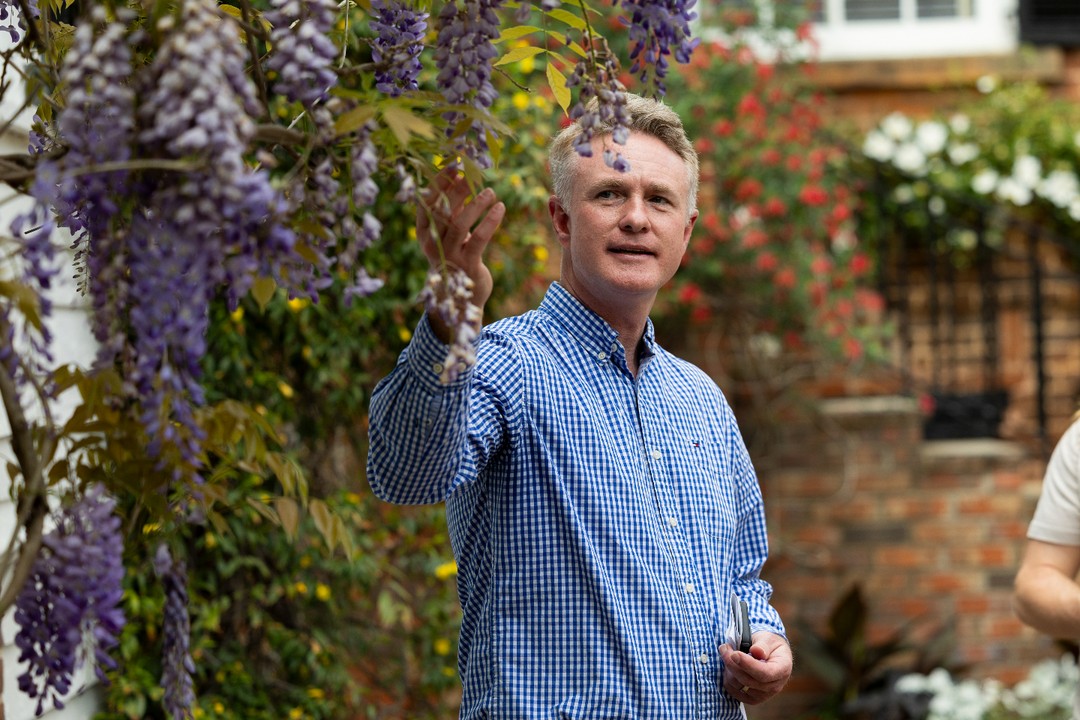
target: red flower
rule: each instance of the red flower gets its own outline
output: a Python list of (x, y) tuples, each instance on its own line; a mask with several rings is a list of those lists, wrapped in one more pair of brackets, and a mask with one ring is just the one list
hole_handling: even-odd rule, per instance
[(824, 204), (828, 201), (829, 197), (827, 192), (819, 186), (815, 185), (807, 185), (799, 192), (799, 200), (807, 205), (814, 206), (819, 206)]
[(776, 256), (770, 252), (766, 251), (759, 254), (756, 260), (756, 265), (757, 269), (763, 272), (768, 272), (773, 270), (778, 266), (779, 262)]
[(701, 324), (707, 322), (711, 317), (711, 309), (706, 305), (697, 305), (691, 312), (690, 317), (693, 322)]
[(764, 246), (768, 243), (769, 239), (767, 234), (762, 230), (758, 228), (751, 228), (742, 236), (742, 244), (745, 249), (749, 250)]
[(753, 116), (759, 118), (765, 118), (765, 109), (755, 94), (746, 94), (739, 102), (737, 112), (742, 116)]
[(736, 199), (743, 202), (757, 198), (760, 194), (762, 190), (762, 183), (755, 178), (744, 178), (737, 186), (735, 192)]
[(712, 127), (713, 133), (719, 137), (728, 137), (734, 132), (735, 126), (730, 120), (723, 119), (716, 122)]
[(794, 287), (797, 281), (797, 277), (793, 268), (789, 267), (784, 267), (778, 271), (774, 277), (775, 284), (780, 288), (785, 289), (789, 289)]
[(849, 337), (844, 340), (844, 352), (846, 357), (850, 360), (854, 361), (860, 359), (863, 355), (864, 349), (861, 343), (855, 338)]
[(870, 269), (871, 263), (867, 255), (863, 253), (855, 253), (852, 257), (850, 263), (850, 269), (853, 274), (857, 276), (862, 275)]
[(779, 198), (775, 197), (771, 197), (763, 204), (762, 213), (765, 217), (783, 217), (787, 212), (787, 205)]
[(761, 155), (761, 163), (771, 167), (779, 164), (782, 159), (781, 153), (775, 148), (767, 148)]
[(696, 149), (699, 153), (706, 154), (711, 153), (715, 148), (713, 142), (707, 138), (699, 138), (695, 144)]
[(694, 303), (702, 297), (702, 292), (699, 286), (691, 282), (687, 282), (680, 290), (678, 296), (680, 302), (688, 304)]

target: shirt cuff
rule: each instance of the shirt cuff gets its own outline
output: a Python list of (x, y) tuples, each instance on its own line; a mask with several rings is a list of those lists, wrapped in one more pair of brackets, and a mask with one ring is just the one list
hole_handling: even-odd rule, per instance
[(414, 375), (419, 378), (424, 385), (434, 389), (449, 388), (458, 388), (468, 384), (471, 376), (472, 368), (470, 367), (460, 372), (453, 382), (444, 385), (440, 379), (449, 351), (449, 346), (440, 341), (431, 326), (427, 312), (425, 312), (418, 324), (409, 346), (408, 363)]

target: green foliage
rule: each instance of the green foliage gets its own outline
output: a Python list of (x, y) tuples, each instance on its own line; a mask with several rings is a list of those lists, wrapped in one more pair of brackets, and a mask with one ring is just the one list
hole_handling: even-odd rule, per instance
[[(1056, 233), (1080, 258), (1080, 248), (1075, 239), (1080, 216), (1080, 140), (1075, 131), (1080, 115), (1075, 102), (1053, 96), (1047, 89), (1032, 82), (998, 86), (990, 77), (979, 82), (984, 93), (961, 103), (950, 112), (919, 119), (896, 113), (889, 114), (861, 140), (863, 174), (875, 175), (878, 182), (865, 185), (867, 207), (875, 208), (893, 226), (898, 219), (902, 226), (881, 229), (941, 236), (936, 251), (962, 264), (976, 245), (976, 232), (984, 232), (984, 242), (1000, 246), (1008, 219), (1032, 221)], [(948, 233), (928, 233), (929, 226), (946, 218), (950, 219)]]
[(880, 639), (872, 639), (870, 627), (870, 609), (857, 582), (836, 602), (823, 628), (819, 629), (805, 619), (797, 619), (800, 661), (825, 683), (828, 691), (819, 708), (828, 717), (874, 720), (919, 717), (918, 704), (896, 692), (893, 684), (901, 674), (927, 672), (934, 668), (946, 666), (954, 644), (952, 632), (943, 628), (932, 633), (932, 640), (924, 644), (913, 641), (912, 627), (901, 628)]

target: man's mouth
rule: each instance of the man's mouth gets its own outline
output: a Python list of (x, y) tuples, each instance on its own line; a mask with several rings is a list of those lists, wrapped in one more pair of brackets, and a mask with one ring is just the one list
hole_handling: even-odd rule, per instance
[(618, 246), (610, 249), (610, 252), (618, 254), (637, 256), (651, 256), (655, 254), (654, 252), (645, 247), (631, 246)]

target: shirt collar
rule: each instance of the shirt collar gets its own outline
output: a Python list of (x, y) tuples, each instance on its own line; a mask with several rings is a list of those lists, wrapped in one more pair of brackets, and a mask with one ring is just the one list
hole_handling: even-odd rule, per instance
[[(538, 309), (556, 320), (580, 343), (595, 357), (603, 353), (605, 357), (615, 351), (618, 334), (605, 320), (584, 305), (559, 283), (555, 280), (550, 286)], [(651, 318), (647, 318), (643, 338), (645, 349), (642, 359), (654, 355), (656, 351), (655, 332)]]

